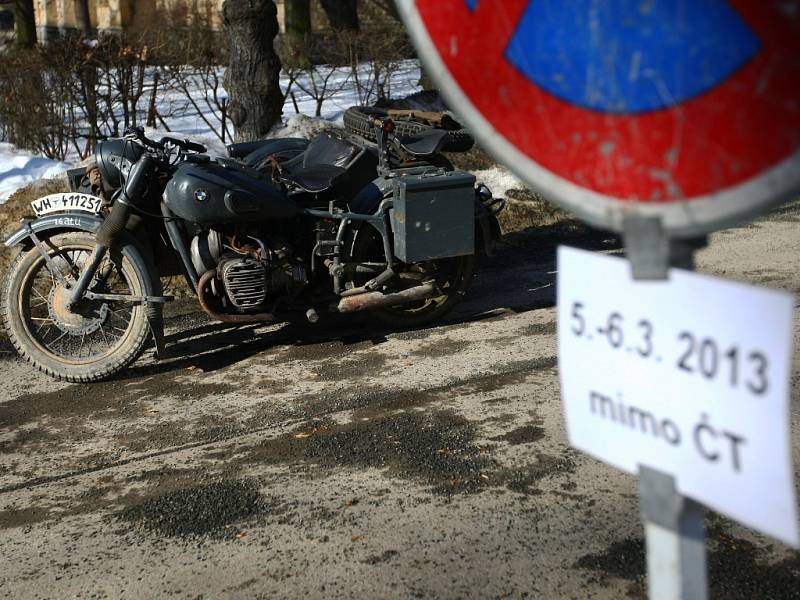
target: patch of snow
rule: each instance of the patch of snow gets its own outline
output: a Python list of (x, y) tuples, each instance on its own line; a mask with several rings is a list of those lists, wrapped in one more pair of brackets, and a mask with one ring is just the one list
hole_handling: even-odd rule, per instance
[[(322, 104), (320, 118), (327, 121), (341, 124), (345, 110), (352, 106), (364, 104), (365, 100), (371, 105), (377, 99), (374, 94), (368, 98), (363, 97), (363, 90), (360, 95), (352, 73), (348, 68), (338, 67), (316, 66), (316, 80), (323, 80), (329, 75), (326, 98)], [(418, 60), (406, 60), (399, 62), (384, 86), (384, 93), (391, 98), (401, 98), (420, 91), (419, 83), (421, 76), (420, 66)], [(284, 119), (291, 119), (298, 115), (316, 115), (316, 101), (313, 96), (314, 88), (307, 76), (302, 76), (292, 87), (283, 108)], [(363, 86), (370, 81), (370, 66), (365, 64), (358, 69), (359, 79)], [(283, 73), (280, 82), (282, 89), (286, 90), (289, 83), (288, 77)], [(322, 86), (317, 85), (317, 96)]]
[(18, 188), (40, 179), (53, 177), (72, 167), (70, 163), (56, 161), (23, 152), (11, 144), (0, 142), (0, 204), (6, 201)]
[(484, 183), (492, 192), (494, 197), (505, 197), (510, 189), (525, 189), (525, 185), (514, 175), (504, 167), (498, 166), (488, 169), (472, 171), (476, 178), (478, 183)]
[(339, 125), (321, 117), (312, 117), (301, 114), (297, 114), (290, 117), (285, 121), (274, 126), (267, 137), (270, 138), (302, 138), (311, 139), (322, 130), (332, 127), (336, 127)]

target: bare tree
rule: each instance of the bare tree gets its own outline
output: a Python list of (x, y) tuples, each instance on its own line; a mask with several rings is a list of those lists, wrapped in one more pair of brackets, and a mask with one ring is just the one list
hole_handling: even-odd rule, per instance
[(308, 65), (310, 61), (311, 15), (310, 0), (285, 0), (285, 28), (283, 61), (285, 66), (304, 67)]
[(358, 12), (358, 4), (357, 0), (320, 0), (320, 3), (327, 16), (332, 28), (337, 31), (358, 31), (360, 27)]
[(279, 119), (282, 111), (283, 97), (279, 82), (281, 64), (274, 47), (274, 39), (279, 31), (276, 6), (272, 0), (226, 0), (223, 6), (223, 19), (230, 38), (230, 63), (226, 73), (226, 88), (230, 96), (229, 113), (231, 122), (235, 128), (235, 139), (242, 142), (262, 138)]
[(88, 0), (75, 0), (74, 8), (76, 25), (78, 29), (84, 37), (90, 37), (92, 33), (92, 29), (88, 4)]
[(163, 72), (167, 74), (167, 82), (185, 98), (186, 102), (184, 109), (202, 120), (211, 131), (224, 143), (229, 139), (230, 132), (227, 126), (227, 107), (228, 99), (222, 86), (222, 79), (218, 65), (211, 62), (196, 61), (193, 65), (170, 65), (163, 68)]
[(319, 65), (309, 64), (308, 68), (301, 70), (288, 70), (290, 84), (298, 88), (315, 101), (315, 117), (321, 117), (322, 108), (325, 101), (333, 97), (349, 84), (351, 76), (346, 69), (328, 65)]
[(388, 23), (378, 26), (374, 26), (357, 33), (340, 33), (338, 37), (340, 52), (346, 55), (359, 104), (367, 105), (392, 97), (392, 81), (397, 72), (402, 68), (403, 58), (411, 52), (410, 42), (403, 28)]
[[(81, 89), (86, 109), (88, 126), (88, 139), (87, 146), (88, 150), (93, 150), (97, 140), (98, 112), (96, 91), (97, 79), (96, 69), (91, 56), (93, 52), (92, 47), (86, 46), (82, 49), (85, 54), (82, 67), (79, 73), (81, 84)], [(76, 0), (74, 6), (76, 24), (81, 35), (86, 39), (92, 35), (92, 27), (89, 9), (88, 0)]]
[(36, 27), (33, 0), (14, 0), (13, 4), (16, 27), (16, 43), (18, 47), (25, 48), (32, 48), (36, 43)]

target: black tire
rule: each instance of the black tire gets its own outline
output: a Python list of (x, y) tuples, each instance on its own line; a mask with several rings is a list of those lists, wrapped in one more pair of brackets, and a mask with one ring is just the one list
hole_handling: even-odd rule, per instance
[[(83, 309), (82, 315), (73, 323), (60, 322), (65, 315), (73, 316), (79, 313), (68, 311), (56, 300), (63, 291), (46, 269), (44, 259), (35, 248), (21, 250), (11, 265), (0, 290), (0, 313), (6, 331), (18, 354), (39, 370), (57, 379), (73, 382), (92, 382), (106, 379), (128, 366), (140, 356), (148, 340), (149, 329), (144, 306), (95, 301)], [(94, 282), (89, 289), (104, 285), (113, 293), (145, 294), (148, 271), (139, 254), (127, 246), (110, 253), (101, 266), (108, 274), (102, 283)], [(95, 245), (94, 236), (86, 232), (67, 232), (42, 239), (49, 254), (64, 270), (76, 272)], [(64, 338), (59, 349), (71, 341), (73, 348), (82, 335), (76, 358), (68, 355), (68, 350), (54, 351), (57, 342)], [(94, 355), (87, 345), (87, 356), (82, 359), (82, 352), (87, 336), (92, 347), (101, 348)], [(47, 341), (51, 328), (60, 338)]]
[[(354, 106), (349, 108), (345, 111), (343, 119), (345, 129), (350, 132), (375, 143), (376, 139), (375, 128), (370, 122), (370, 117), (377, 116), (386, 116), (386, 109)], [(442, 150), (446, 152), (467, 152), (474, 146), (474, 138), (464, 129), (448, 130), (448, 140)], [(412, 121), (395, 119), (396, 135), (401, 136), (418, 134), (436, 128), (428, 124)]]
[[(468, 255), (431, 261), (417, 265), (406, 265), (409, 270), (416, 268), (427, 269), (439, 273), (435, 278), (439, 286), (445, 293), (440, 297), (407, 305), (377, 308), (369, 311), (370, 315), (382, 323), (392, 328), (412, 328), (427, 325), (441, 319), (455, 307), (465, 296), (471, 283), (474, 271), (475, 259), (474, 255)], [(353, 260), (366, 262), (383, 260), (382, 244), (379, 233), (371, 226), (363, 225), (354, 235), (350, 250)], [(390, 282), (388, 291), (397, 291), (405, 286), (399, 286), (396, 277), (394, 283)], [(353, 281), (354, 286), (363, 285), (369, 277), (364, 276)]]

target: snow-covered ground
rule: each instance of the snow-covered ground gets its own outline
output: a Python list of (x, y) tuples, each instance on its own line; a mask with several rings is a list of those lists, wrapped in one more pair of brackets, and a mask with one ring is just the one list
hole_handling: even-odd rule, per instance
[(524, 189), (524, 184), (512, 173), (502, 166), (497, 166), (489, 169), (477, 170), (472, 172), (475, 176), (478, 182), (484, 183), (492, 192), (495, 197), (505, 197), (510, 189)]
[[(318, 68), (314, 73), (315, 84), (308, 75), (300, 78), (292, 86), (284, 106), (282, 123), (273, 129), (268, 137), (309, 137), (323, 126), (341, 125), (343, 114), (348, 107), (364, 103), (364, 83), (371, 75), (366, 65), (359, 70), (360, 89), (349, 69)], [(170, 129), (170, 135), (189, 138), (205, 144), (212, 155), (225, 155), (225, 149), (221, 138), (221, 118), (213, 94), (213, 89), (200, 77), (187, 72), (184, 78), (191, 99), (175, 85), (158, 94), (157, 110)], [(64, 162), (54, 161), (17, 148), (10, 144), (0, 142), (0, 205), (17, 189), (41, 178), (52, 177), (79, 163), (81, 158), (75, 153), (68, 155)], [(384, 86), (384, 92), (390, 97), (401, 98), (420, 90), (420, 70), (417, 60), (407, 60), (399, 64)], [(496, 195), (504, 195), (508, 189), (521, 187), (520, 182), (509, 172), (499, 167), (475, 173), (479, 180), (485, 182)], [(327, 85), (319, 117), (314, 117), (316, 110), (321, 81), (326, 79)], [(155, 137), (168, 132), (162, 125), (147, 134)], [(283, 73), (280, 83), (285, 91), (289, 84), (289, 78)], [(218, 88), (217, 99), (225, 98), (225, 90)], [(146, 114), (146, 106), (141, 106), (141, 115)], [(216, 75), (222, 81), (222, 69)]]
[(70, 167), (68, 163), (51, 160), (43, 157), (35, 156), (20, 150), (11, 144), (0, 142), (0, 204), (4, 201), (18, 188), (26, 185), (36, 180), (55, 176)]

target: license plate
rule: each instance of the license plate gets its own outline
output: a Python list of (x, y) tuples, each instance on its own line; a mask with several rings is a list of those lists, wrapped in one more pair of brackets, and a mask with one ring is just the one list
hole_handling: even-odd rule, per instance
[(102, 199), (94, 195), (75, 193), (58, 193), (43, 197), (31, 202), (31, 206), (36, 216), (42, 216), (56, 212), (67, 211), (79, 211), (91, 213), (98, 213), (102, 205)]

